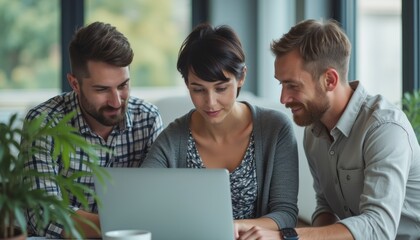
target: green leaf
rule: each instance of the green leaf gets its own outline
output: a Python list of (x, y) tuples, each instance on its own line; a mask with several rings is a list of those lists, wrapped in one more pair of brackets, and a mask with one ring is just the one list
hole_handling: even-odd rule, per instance
[[(69, 206), (69, 194), (75, 195), (84, 206), (88, 206), (88, 201), (84, 194), (90, 194), (94, 199), (98, 200), (94, 191), (87, 186), (77, 182), (80, 178), (95, 175), (102, 181), (110, 175), (104, 169), (98, 166), (98, 160), (97, 151), (110, 151), (103, 147), (91, 144), (78, 134), (76, 129), (68, 124), (75, 114), (75, 111), (61, 118), (44, 114), (32, 120), (24, 121), (21, 129), (17, 123), (17, 115), (12, 115), (7, 124), (0, 122), (0, 227), (12, 225), (15, 221), (26, 230), (25, 210), (31, 209), (37, 221), (36, 228), (44, 229), (49, 222), (54, 221), (62, 225), (66, 233), (70, 233), (74, 238), (82, 238), (81, 229), (73, 222), (72, 218), (77, 216)], [(35, 153), (49, 154), (57, 161), (62, 160), (64, 169), (63, 171), (67, 171), (70, 165), (70, 156), (74, 155), (78, 149), (85, 152), (88, 156), (89, 161), (84, 162), (89, 171), (75, 173), (68, 177), (64, 177), (60, 174), (43, 173), (35, 170), (25, 168), (25, 163)], [(33, 188), (36, 178), (42, 178), (46, 180), (55, 182), (61, 189), (61, 199), (42, 190)], [(48, 141), (54, 141), (52, 152), (43, 145), (49, 146)], [(35, 141), (42, 144), (38, 146), (34, 145)], [(19, 138), (23, 138), (20, 144)]]
[(27, 230), (26, 223), (26, 219), (24, 215), (23, 210), (22, 208), (16, 208), (18, 207), (14, 208), (14, 214), (17, 221), (19, 225), (20, 227), (21, 225), (21, 229), (25, 234)]
[(420, 138), (420, 90), (416, 90), (418, 91), (408, 92), (404, 93), (403, 96), (402, 102), (403, 110), (411, 124), (416, 134), (417, 139), (419, 142)]

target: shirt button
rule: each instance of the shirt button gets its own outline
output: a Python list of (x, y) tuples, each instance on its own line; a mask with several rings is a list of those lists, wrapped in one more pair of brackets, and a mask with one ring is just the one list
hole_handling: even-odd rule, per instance
[(335, 153), (332, 149), (329, 153), (330, 155), (334, 155)]
[(344, 206), (344, 211), (348, 212), (347, 211), (349, 210), (347, 206)]
[(347, 175), (346, 178), (349, 182), (351, 180), (351, 176), (349, 175)]

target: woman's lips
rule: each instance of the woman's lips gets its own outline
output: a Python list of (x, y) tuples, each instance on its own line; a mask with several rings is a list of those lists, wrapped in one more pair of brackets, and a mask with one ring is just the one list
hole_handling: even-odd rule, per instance
[(219, 114), (220, 110), (216, 111), (205, 111), (207, 115), (211, 117), (215, 117)]

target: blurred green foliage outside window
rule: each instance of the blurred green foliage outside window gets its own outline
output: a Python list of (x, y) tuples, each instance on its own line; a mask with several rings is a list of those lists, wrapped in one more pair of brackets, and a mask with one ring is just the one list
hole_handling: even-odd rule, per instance
[(59, 0), (20, 0), (16, 1), (0, 0), (0, 89), (11, 89), (58, 88), (60, 83), (59, 74), (61, 67), (59, 37)]
[[(86, 24), (96, 21), (101, 21), (109, 23), (117, 27), (129, 39), (135, 54), (133, 62), (130, 67), (133, 86), (175, 86), (183, 83), (176, 69), (176, 61), (179, 48), (183, 40), (190, 31), (191, 7), (190, 0), (126, 0), (122, 1), (108, 0), (85, 0), (85, 18)], [(60, 47), (60, 0), (0, 0), (0, 89), (58, 89), (60, 85), (61, 58)]]
[(190, 0), (126, 0), (122, 1), (108, 0), (85, 0), (85, 7), (86, 15), (85, 22), (90, 23), (96, 21), (100, 21), (107, 22), (113, 25), (127, 37), (131, 44), (134, 52), (134, 60), (130, 67), (131, 81), (132, 86), (174, 86), (183, 84), (181, 77), (176, 68), (176, 63), (178, 52), (182, 42), (191, 30), (191, 5)]

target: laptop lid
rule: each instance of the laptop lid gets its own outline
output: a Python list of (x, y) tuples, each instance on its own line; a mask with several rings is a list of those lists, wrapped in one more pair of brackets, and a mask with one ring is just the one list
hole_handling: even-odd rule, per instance
[(105, 189), (95, 177), (95, 190), (102, 204), (98, 208), (102, 233), (112, 230), (138, 229), (152, 231), (152, 240), (187, 240), (191, 239), (216, 240), (234, 240), (234, 233), (229, 176), (228, 170), (222, 169), (200, 169), (178, 168), (106, 168), (112, 177), (105, 182)]

